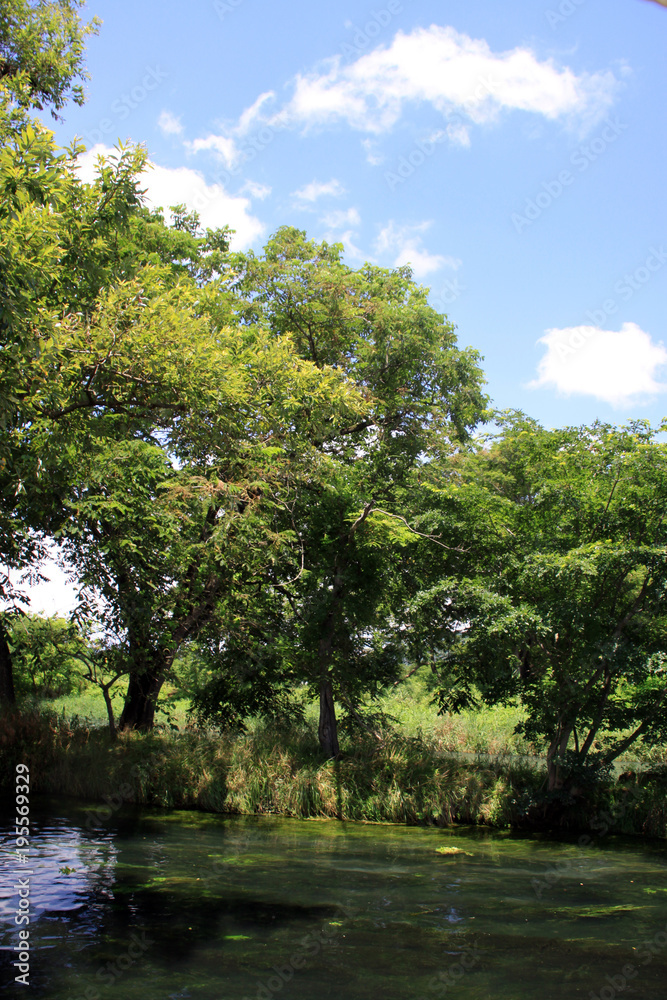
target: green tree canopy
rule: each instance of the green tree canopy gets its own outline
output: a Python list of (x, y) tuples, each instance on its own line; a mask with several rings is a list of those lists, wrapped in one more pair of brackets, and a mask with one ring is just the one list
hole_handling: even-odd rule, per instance
[(667, 577), (665, 506), (667, 499), (667, 446), (640, 420), (620, 429), (603, 424), (549, 431), (521, 415), (507, 416), (502, 433), (488, 450), (459, 458), (432, 491), (430, 522), (453, 548), (440, 559), (439, 580), (416, 599), (412, 608), (418, 632), (427, 639), (440, 676), (440, 707), (451, 710), (475, 704), (478, 697), (488, 704), (520, 702), (528, 713), (520, 730), (547, 754), (551, 789), (573, 781), (587, 769), (608, 765), (641, 737), (648, 744), (667, 737), (667, 622), (664, 605)]
[[(317, 244), (293, 228), (282, 228), (268, 243), (264, 253), (230, 255), (230, 274), (220, 279), (234, 297), (221, 297), (219, 309), (231, 311), (240, 323), (266, 325), (275, 337), (288, 337), (300, 357), (324, 371), (327, 366), (349, 379), (365, 401), (364, 412), (352, 422), (327, 425), (311, 441), (328, 464), (323, 477), (295, 482), (282, 510), (282, 527), (295, 533), (301, 548), (301, 569), (287, 578), (276, 575), (265, 593), (263, 629), (255, 626), (256, 639), (276, 650), (275, 662), (310, 684), (320, 699), (320, 743), (326, 754), (338, 754), (335, 699), (349, 702), (365, 691), (374, 691), (395, 672), (401, 615), (398, 611), (402, 555), (401, 531), (415, 504), (405, 486), (421, 463), (465, 446), (472, 427), (484, 416), (486, 402), (478, 354), (458, 348), (453, 326), (427, 304), (427, 291), (413, 283), (408, 267), (389, 271), (368, 264), (357, 271), (342, 263), (342, 245)], [(247, 616), (257, 621), (250, 606)]]
[[(276, 524), (275, 509), (281, 505), (285, 485), (294, 477), (317, 477), (319, 460), (308, 445), (308, 437), (320, 435), (323, 427), (356, 418), (361, 403), (338, 372), (317, 369), (295, 357), (288, 343), (250, 329), (210, 331), (203, 339), (214, 339), (221, 351), (217, 368), (210, 373), (211, 387), (200, 381), (201, 404), (178, 419), (174, 430), (164, 426), (159, 439), (132, 433), (131, 425), (116, 437), (91, 435), (86, 448), (75, 453), (80, 484), (71, 486), (62, 504), (64, 516), (56, 534), (85, 589), (103, 600), (105, 629), (123, 642), (131, 672), (130, 692), (120, 726), (145, 728), (151, 726), (157, 697), (180, 645), (215, 627), (224, 634), (248, 592), (260, 592), (277, 562), (292, 568), (297, 542), (291, 529)], [(95, 602), (82, 610), (89, 615)]]
[(87, 643), (85, 638), (70, 621), (56, 616), (49, 617), (27, 614), (14, 617), (8, 632), (12, 650), (18, 693), (55, 697), (68, 694), (82, 685), (82, 679), (86, 669)]
[(49, 105), (55, 118), (70, 98), (79, 105), (84, 103), (83, 81), (89, 77), (84, 66), (84, 48), (86, 38), (97, 31), (101, 21), (96, 17), (86, 24), (82, 22), (78, 12), (85, 6), (84, 0), (0, 0), (0, 84), (20, 106), (42, 110)]

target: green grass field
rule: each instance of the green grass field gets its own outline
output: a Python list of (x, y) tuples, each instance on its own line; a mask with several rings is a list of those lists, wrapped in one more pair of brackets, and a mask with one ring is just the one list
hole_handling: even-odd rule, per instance
[[(464, 711), (456, 715), (438, 715), (424, 675), (417, 674), (385, 693), (373, 703), (365, 706), (372, 716), (377, 713), (385, 717), (383, 723), (376, 727), (370, 724), (370, 731), (393, 732), (405, 738), (424, 738), (441, 752), (521, 757), (539, 757), (541, 749), (532, 746), (513, 730), (524, 716), (520, 708), (497, 706)], [(92, 687), (80, 693), (48, 701), (31, 702), (32, 707), (48, 708), (67, 720), (79, 720), (89, 727), (106, 727), (107, 713), (101, 691)], [(156, 715), (157, 731), (183, 731), (189, 728), (188, 699), (179, 696), (177, 691), (165, 687)], [(663, 764), (667, 758), (664, 747), (646, 749), (639, 744), (617, 762), (617, 772), (629, 764)], [(306, 721), (312, 729), (317, 729), (318, 704), (311, 700), (304, 703)], [(119, 685), (113, 693), (112, 700), (116, 721), (122, 710), (124, 688)], [(263, 723), (257, 718), (248, 721), (248, 730), (252, 732)], [(345, 735), (343, 726), (342, 738), (344, 743)]]
[[(512, 731), (523, 716), (519, 709), (499, 707), (462, 712), (458, 715), (438, 716), (436, 707), (431, 704), (431, 695), (421, 678), (414, 676), (366, 707), (373, 713), (382, 712), (390, 722), (390, 727), (408, 738), (422, 735), (437, 743), (441, 749), (456, 752), (500, 754), (529, 754), (532, 750)], [(30, 705), (48, 708), (67, 719), (78, 719), (90, 726), (107, 726), (107, 713), (101, 691), (94, 687), (82, 692), (51, 700), (31, 701)], [(177, 696), (176, 692), (164, 688), (164, 696), (156, 714), (156, 727), (185, 729), (188, 723), (189, 700)], [(123, 688), (119, 687), (113, 692), (112, 701), (116, 721), (120, 715), (123, 705)], [(306, 720), (311, 724), (317, 722), (318, 706), (313, 700), (305, 703)], [(258, 720), (250, 720), (250, 728), (254, 728)]]

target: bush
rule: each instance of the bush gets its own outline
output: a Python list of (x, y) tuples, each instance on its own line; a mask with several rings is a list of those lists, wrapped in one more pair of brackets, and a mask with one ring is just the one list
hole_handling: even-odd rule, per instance
[(11, 649), (16, 693), (19, 697), (28, 695), (52, 699), (84, 689), (86, 683), (83, 678), (86, 668), (83, 658), (87, 652), (86, 641), (74, 624), (56, 616), (46, 618), (36, 615), (24, 614), (14, 618), (8, 628), (9, 641)]

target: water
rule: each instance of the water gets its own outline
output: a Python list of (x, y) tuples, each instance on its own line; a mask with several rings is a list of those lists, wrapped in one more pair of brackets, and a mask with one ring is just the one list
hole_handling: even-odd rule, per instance
[[(473, 829), (444, 830), (261, 818), (231, 818), (204, 814), (123, 808), (101, 818), (83, 804), (32, 800), (30, 995), (65, 1000), (256, 1000), (413, 1000), (456, 996), (457, 1000), (568, 1000), (572, 998), (663, 1000), (667, 995), (667, 861), (664, 844), (608, 837), (590, 845)], [(0, 986), (6, 995), (21, 995), (12, 964), (17, 933), (13, 918), (18, 899), (12, 887), (21, 866), (4, 851), (1, 884), (7, 907), (0, 940), (2, 963)], [(459, 854), (438, 854), (441, 847), (459, 849)]]

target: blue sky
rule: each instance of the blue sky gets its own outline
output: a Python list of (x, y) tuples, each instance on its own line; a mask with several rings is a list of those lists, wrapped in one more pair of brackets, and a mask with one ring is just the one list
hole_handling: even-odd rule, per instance
[(456, 323), (460, 342), (480, 349), (495, 404), (521, 408), (550, 425), (643, 416), (658, 422), (666, 412), (665, 299), (667, 284), (667, 232), (661, 171), (667, 142), (663, 106), (667, 80), (667, 11), (647, 0), (526, 0), (512, 3), (403, 0), (376, 3), (270, 3), (266, 0), (204, 0), (183, 4), (92, 0), (87, 9), (105, 22), (88, 47), (89, 98), (84, 108), (71, 107), (56, 135), (61, 142), (82, 135), (92, 153), (126, 138), (146, 144), (155, 167), (146, 177), (149, 198), (165, 207), (183, 199), (200, 210), (204, 222), (236, 227), (235, 247), (259, 249), (280, 224), (295, 224), (313, 237), (343, 241), (350, 265), (413, 263), (415, 278), (432, 289), (431, 302)]
[(145, 176), (149, 199), (165, 207), (186, 200), (209, 225), (231, 224), (237, 231), (233, 247), (259, 249), (280, 224), (296, 225), (313, 238), (343, 241), (348, 263), (413, 264), (415, 279), (431, 288), (431, 302), (457, 325), (459, 342), (479, 349), (495, 406), (520, 408), (549, 426), (644, 417), (658, 424), (667, 412), (666, 292), (667, 288), (667, 217), (664, 192), (667, 10), (648, 0), (438, 0), (382, 0), (372, 3), (247, 0), (198, 0), (181, 4), (149, 0), (91, 0), (87, 9), (105, 22), (88, 46), (89, 98), (84, 108), (70, 107), (55, 134), (60, 143), (81, 135), (89, 148), (82, 170), (90, 177), (95, 154), (120, 139), (146, 143), (154, 168)]

